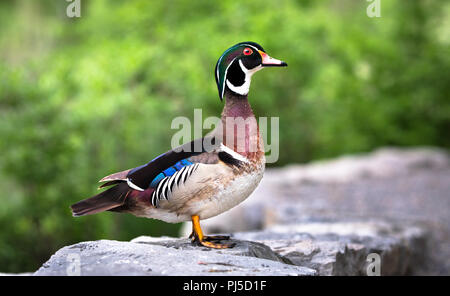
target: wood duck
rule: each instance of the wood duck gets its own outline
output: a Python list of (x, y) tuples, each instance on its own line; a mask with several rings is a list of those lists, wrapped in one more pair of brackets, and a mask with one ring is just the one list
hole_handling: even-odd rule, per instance
[(262, 178), (265, 167), (264, 147), (256, 120), (247, 98), (252, 75), (265, 67), (283, 67), (288, 65), (284, 62), (270, 57), (259, 44), (252, 42), (241, 42), (227, 49), (220, 57), (215, 68), (215, 76), (220, 99), (226, 98), (220, 122), (215, 129), (204, 137), (185, 144), (161, 155), (146, 164), (135, 168), (112, 174), (103, 178), (98, 182), (106, 182), (99, 187), (111, 187), (92, 197), (71, 205), (73, 216), (81, 216), (106, 211), (123, 212), (130, 213), (136, 216), (157, 219), (170, 223), (192, 221), (192, 233), (190, 237), (192, 242), (211, 248), (232, 248), (234, 244), (220, 242), (230, 238), (227, 236), (204, 236), (199, 221), (221, 214), (242, 202), (253, 192)]

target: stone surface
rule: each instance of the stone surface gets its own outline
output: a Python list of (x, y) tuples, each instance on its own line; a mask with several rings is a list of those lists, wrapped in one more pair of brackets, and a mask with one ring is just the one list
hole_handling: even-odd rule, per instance
[[(221, 253), (225, 253), (228, 255), (253, 257), (271, 260), (276, 261), (283, 263), (291, 263), (277, 253), (273, 252), (271, 248), (261, 243), (243, 240), (239, 240), (234, 248), (223, 250), (211, 250), (212, 252)], [(141, 236), (134, 239), (130, 242), (139, 243), (159, 245), (170, 248), (173, 248), (181, 250), (192, 250), (194, 251), (199, 250), (199, 246), (194, 245), (187, 239), (176, 239), (168, 237), (157, 237)]]
[[(35, 274), (39, 276), (59, 276), (71, 274), (91, 276), (96, 275), (188, 275), (195, 276), (220, 275), (285, 276), (316, 275), (315, 270), (309, 268), (282, 263), (281, 257), (262, 244), (237, 240), (233, 240), (237, 245), (232, 249), (215, 250), (202, 247), (192, 247), (188, 239), (176, 239), (172, 238), (154, 239), (140, 237), (132, 242), (123, 242), (107, 240), (84, 242), (62, 248), (55, 253)], [(79, 274), (74, 266), (77, 260), (80, 264)]]
[[(351, 156), (344, 156), (328, 161), (320, 161), (302, 165), (290, 165), (283, 168), (267, 169), (260, 184), (252, 195), (243, 203), (227, 212), (202, 222), (203, 227), (209, 232), (226, 232), (262, 229), (273, 224), (298, 221), (320, 220), (337, 217), (339, 219), (351, 216), (360, 218), (369, 215), (375, 217), (399, 215), (403, 218), (411, 218), (417, 220), (434, 218), (437, 210), (438, 218), (447, 218), (446, 223), (450, 221), (448, 213), (450, 209), (450, 158), (448, 152), (434, 148), (417, 148), (405, 149), (383, 148), (371, 153)], [(188, 235), (191, 229), (188, 224), (182, 233)]]
[(426, 261), (427, 238), (426, 231), (419, 226), (404, 227), (387, 222), (363, 222), (327, 223), (322, 222), (285, 225), (275, 225), (264, 231), (234, 233), (231, 240), (237, 244), (234, 248), (221, 250), (209, 249), (191, 244), (190, 240), (166, 237), (156, 238), (145, 236), (138, 237), (130, 242), (124, 242), (105, 240), (80, 243), (60, 249), (34, 275), (67, 275), (74, 272), (72, 258), (78, 258), (80, 265), (80, 275), (275, 275), (367, 275), (368, 254), (375, 253), (380, 256), (381, 275), (404, 275), (415, 274), (416, 268)]
[(427, 236), (425, 230), (418, 226), (403, 227), (383, 222), (359, 222), (357, 223), (306, 223), (290, 225), (282, 225), (274, 226), (265, 231), (234, 233), (233, 238), (242, 239), (260, 242), (272, 248), (274, 252), (278, 253), (293, 264), (308, 267), (317, 270), (318, 275), (367, 275), (368, 264), (367, 259), (369, 254), (374, 253), (380, 255), (380, 269), (382, 275), (403, 275), (414, 274), (416, 267), (424, 262), (427, 245)]
[[(401, 149), (385, 148), (371, 153), (354, 156), (347, 156), (328, 161), (316, 162), (304, 165), (292, 165), (284, 168), (267, 170), (260, 185), (248, 199), (237, 207), (221, 215), (201, 222), (205, 233), (250, 231), (266, 229), (274, 225), (283, 224), (321, 222), (339, 223), (375, 220), (384, 221), (405, 227), (419, 222), (429, 233), (429, 259), (423, 268), (423, 274), (450, 274), (450, 198), (450, 160), (448, 152), (443, 150), (427, 148)], [(183, 235), (191, 229), (187, 222)]]

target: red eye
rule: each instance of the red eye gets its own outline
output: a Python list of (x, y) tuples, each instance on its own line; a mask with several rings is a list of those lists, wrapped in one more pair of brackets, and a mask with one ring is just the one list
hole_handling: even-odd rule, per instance
[(249, 55), (250, 55), (254, 52), (249, 48), (245, 48), (243, 51), (243, 54), (248, 56)]

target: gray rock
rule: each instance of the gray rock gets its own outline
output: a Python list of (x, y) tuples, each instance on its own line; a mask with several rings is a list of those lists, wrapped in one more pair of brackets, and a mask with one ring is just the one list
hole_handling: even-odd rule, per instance
[[(370, 153), (353, 156), (346, 156), (331, 160), (302, 165), (291, 165), (284, 168), (268, 169), (260, 185), (250, 197), (240, 205), (221, 215), (201, 222), (205, 233), (218, 232), (252, 231), (266, 229), (274, 225), (325, 222), (334, 223), (338, 226), (345, 223), (374, 220), (403, 225), (413, 225), (419, 222), (428, 233), (428, 254), (422, 254), (420, 258), (428, 257), (426, 262), (416, 265), (414, 272), (418, 274), (437, 275), (450, 275), (450, 199), (450, 160), (448, 151), (434, 148), (419, 148), (405, 149), (383, 148)], [(183, 234), (190, 232), (190, 223), (186, 223)]]
[[(89, 276), (98, 275), (205, 275), (272, 275), (276, 276), (285, 275), (315, 275), (315, 271), (309, 268), (291, 265), (280, 262), (280, 257), (272, 252), (269, 248), (257, 243), (238, 241), (236, 247), (232, 249), (214, 250), (201, 247), (193, 247), (187, 239), (148, 239), (140, 237), (132, 242), (123, 242), (107, 240), (84, 242), (62, 248), (55, 253), (35, 274), (39, 276), (46, 275), (85, 275)], [(269, 257), (275, 260), (264, 259)]]
[[(258, 258), (271, 260), (280, 262), (290, 264), (291, 262), (282, 256), (277, 253), (272, 251), (271, 248), (261, 243), (249, 241), (241, 240), (232, 241), (237, 244), (232, 248), (224, 250), (216, 249), (211, 249), (212, 252), (215, 252), (220, 254), (225, 253), (228, 255), (254, 257)], [(179, 239), (168, 237), (157, 237), (141, 236), (134, 239), (130, 242), (138, 243), (151, 244), (164, 246), (169, 248), (173, 248), (183, 250), (191, 250), (195, 251), (199, 249), (199, 247), (193, 244), (187, 239)]]
[(367, 256), (372, 253), (380, 255), (380, 265), (381, 275), (405, 275), (413, 273), (414, 267), (425, 260), (424, 256), (427, 238), (425, 231), (417, 226), (402, 227), (397, 225), (378, 222), (367, 222), (365, 223), (307, 223), (292, 225), (283, 225), (275, 226), (266, 231), (235, 233), (233, 238), (257, 241), (269, 246), (276, 252), (287, 259), (295, 265), (306, 266), (318, 271), (318, 275), (367, 275)]
[[(450, 157), (446, 150), (435, 148), (382, 148), (370, 153), (347, 156), (325, 161), (317, 161), (310, 164), (298, 165), (290, 165), (283, 168), (267, 169), (260, 184), (251, 196), (240, 205), (223, 214), (201, 222), (206, 233), (245, 231), (263, 229), (274, 224), (299, 222), (315, 220), (323, 221), (329, 219), (336, 221), (346, 220), (350, 217), (373, 217), (378, 218), (382, 215), (390, 218), (397, 217), (418, 220), (441, 218), (449, 226), (450, 218), (447, 214), (450, 209)], [(181, 234), (188, 236), (191, 230), (190, 223), (186, 223)]]

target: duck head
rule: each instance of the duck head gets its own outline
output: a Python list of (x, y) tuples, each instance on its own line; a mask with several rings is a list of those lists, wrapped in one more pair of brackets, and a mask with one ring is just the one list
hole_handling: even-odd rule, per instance
[(215, 76), (220, 98), (222, 101), (226, 89), (230, 90), (233, 93), (240, 95), (248, 95), (252, 75), (258, 71), (266, 67), (284, 67), (288, 65), (284, 62), (273, 58), (266, 54), (265, 50), (258, 44), (254, 42), (241, 42), (229, 48), (222, 54), (217, 63), (215, 69)]

